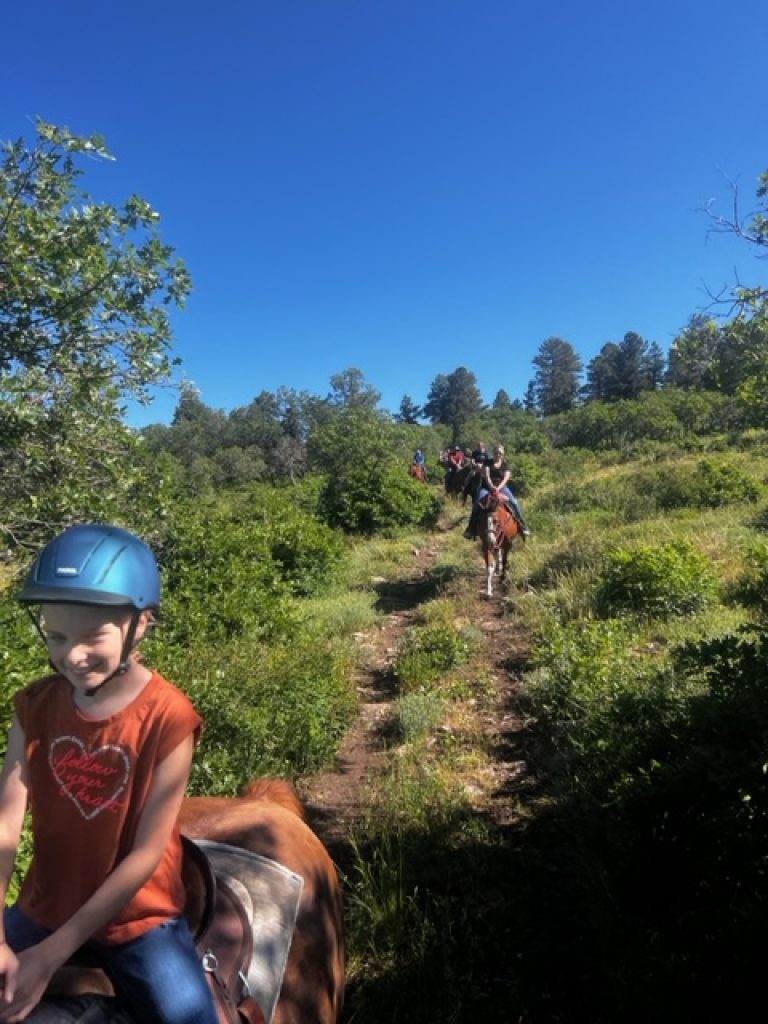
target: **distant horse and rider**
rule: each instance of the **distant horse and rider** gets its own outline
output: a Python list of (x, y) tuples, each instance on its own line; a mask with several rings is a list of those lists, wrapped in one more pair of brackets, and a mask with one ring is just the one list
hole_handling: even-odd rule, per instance
[(487, 455), (482, 441), (470, 457), (474, 478), (466, 483), (465, 496), (471, 494), (473, 501), (472, 513), (464, 536), (468, 539), (474, 539), (479, 536), (482, 542), (487, 577), (486, 594), (492, 596), (494, 575), (505, 577), (510, 546), (514, 537), (519, 536), (525, 541), (531, 534), (524, 520), (519, 502), (509, 487), (510, 470), (505, 460), (505, 449), (499, 444), (495, 446), (493, 456)]
[(421, 449), (417, 449), (414, 455), (408, 470), (408, 475), (422, 482), (427, 482), (426, 457)]
[(458, 444), (441, 453), (438, 461), (445, 469), (444, 485), (446, 494), (458, 498), (464, 494), (464, 488), (474, 471), (471, 460)]

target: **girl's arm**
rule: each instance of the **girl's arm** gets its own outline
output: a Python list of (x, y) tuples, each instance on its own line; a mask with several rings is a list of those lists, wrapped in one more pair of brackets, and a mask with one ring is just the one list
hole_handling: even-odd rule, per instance
[(510, 478), (510, 473), (509, 469), (507, 469), (498, 485), (496, 489), (499, 490), (503, 489), (507, 484)]
[[(26, 810), (28, 795), (28, 782), (25, 735), (16, 715), (14, 715), (8, 737), (8, 747), (0, 779), (0, 907), (4, 906), (9, 882), (12, 874)], [(12, 999), (15, 987), (18, 964), (17, 958), (5, 941), (3, 916), (0, 912), (0, 1005)]]
[[(0, 778), (0, 896), (4, 905), (8, 886), (13, 870), (28, 800), (28, 775), (26, 757), (26, 739), (18, 718), (14, 714), (8, 737), (7, 753)], [(3, 920), (0, 913), (0, 938), (4, 939)]]
[(122, 908), (149, 879), (157, 868), (176, 822), (187, 784), (191, 766), (194, 742), (190, 733), (157, 767), (146, 805), (139, 820), (135, 841), (131, 850), (86, 902), (67, 922), (31, 950), (31, 959), (21, 954), (21, 969), (12, 1010), (26, 1014), (39, 1002), (52, 975), (77, 949), (116, 916)]

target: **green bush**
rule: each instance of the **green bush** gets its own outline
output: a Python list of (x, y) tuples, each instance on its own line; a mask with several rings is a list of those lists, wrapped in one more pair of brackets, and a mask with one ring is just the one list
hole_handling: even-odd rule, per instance
[(511, 473), (510, 480), (510, 486), (516, 496), (523, 498), (528, 496), (540, 486), (544, 478), (538, 459), (529, 454), (513, 454), (507, 456), (507, 461), (510, 466)]
[(537, 508), (541, 511), (552, 511), (561, 514), (599, 510), (608, 512), (619, 522), (627, 523), (650, 517), (663, 511), (681, 508), (697, 509), (719, 507), (733, 503), (757, 500), (763, 493), (762, 485), (730, 461), (723, 459), (703, 459), (693, 466), (677, 459), (637, 467), (629, 464), (622, 472), (588, 481), (559, 483), (538, 497)]
[(245, 521), (251, 516), (264, 528), (270, 556), (279, 568), (282, 578), (290, 583), (292, 593), (302, 597), (324, 592), (336, 577), (345, 557), (346, 547), (342, 537), (317, 517), (312, 508), (318, 500), (314, 495), (299, 490), (262, 487), (238, 496), (234, 508), (237, 518)]
[(764, 533), (768, 533), (768, 505), (765, 505), (757, 511), (752, 521), (754, 528)]
[(687, 615), (703, 608), (713, 600), (717, 590), (717, 579), (710, 563), (690, 542), (676, 541), (658, 547), (618, 548), (608, 553), (598, 579), (596, 601), (598, 609), (602, 615), (609, 616), (627, 611), (649, 616)]
[(745, 557), (746, 567), (734, 586), (733, 593), (735, 599), (750, 607), (758, 609), (764, 617), (768, 610), (768, 543), (760, 542), (752, 545)]
[(3, 642), (0, 652), (0, 733), (5, 737), (13, 715), (13, 694), (33, 680), (49, 673), (50, 668), (45, 647), (28, 614), (14, 599), (14, 591), (5, 591), (0, 599), (0, 632)]
[(178, 516), (173, 535), (160, 553), (164, 579), (163, 616), (165, 633), (178, 646), (206, 640), (214, 645), (247, 634), (267, 638), (291, 633), (298, 621), (298, 614), (290, 583), (271, 554), (267, 529), (255, 519), (238, 521), (214, 505), (198, 507), (194, 513)]
[(654, 732), (674, 704), (674, 689), (664, 671), (650, 659), (637, 652), (638, 636), (628, 623), (610, 619), (578, 621), (563, 625), (552, 621), (541, 630), (534, 648), (527, 688), (532, 700), (534, 713), (546, 721), (563, 748), (586, 765), (585, 783), (589, 774), (618, 773), (628, 764), (635, 768), (636, 745), (650, 732)]
[(291, 492), (262, 487), (230, 495), (225, 501), (215, 499), (177, 506), (168, 535), (158, 552), (164, 576), (163, 617), (167, 633), (177, 644), (205, 639), (215, 644), (236, 636), (249, 634), (264, 638), (284, 636), (294, 631), (300, 620), (296, 598), (318, 593), (332, 583), (346, 551), (341, 537), (303, 507)]
[(402, 695), (397, 702), (397, 718), (400, 731), (405, 742), (413, 742), (429, 734), (436, 727), (445, 708), (445, 703), (441, 696), (434, 692), (413, 692)]
[(205, 722), (203, 738), (193, 764), (191, 787), (195, 793), (235, 794), (247, 780), (264, 774), (293, 776), (317, 771), (329, 763), (356, 707), (356, 697), (350, 684), (351, 652), (345, 643), (328, 643), (308, 634), (288, 644), (265, 646), (248, 640), (211, 650), (198, 646), (190, 649), (177, 647), (158, 652), (159, 667), (189, 695)]
[(404, 691), (408, 692), (427, 685), (444, 673), (468, 660), (477, 648), (477, 634), (473, 629), (457, 629), (449, 622), (435, 621), (426, 625), (415, 627), (406, 633), (395, 663), (395, 672)]
[(731, 462), (724, 459), (702, 459), (694, 466), (683, 464), (668, 464), (640, 477), (650, 505), (660, 510), (683, 508), (715, 508), (738, 502), (751, 502), (759, 499), (763, 489), (756, 480)]
[(415, 525), (425, 527), (435, 523), (440, 510), (440, 499), (432, 489), (409, 477), (401, 467), (361, 464), (354, 473), (330, 476), (321, 497), (321, 510), (329, 523), (352, 533), (370, 534)]

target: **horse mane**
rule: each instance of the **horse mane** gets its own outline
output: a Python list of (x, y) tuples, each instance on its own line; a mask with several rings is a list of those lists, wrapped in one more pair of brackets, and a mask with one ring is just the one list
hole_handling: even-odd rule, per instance
[(306, 821), (306, 814), (302, 803), (294, 787), (288, 780), (280, 778), (265, 778), (253, 780), (241, 790), (240, 798), (250, 800), (260, 800), (281, 806), (285, 809), (293, 813), (303, 821)]

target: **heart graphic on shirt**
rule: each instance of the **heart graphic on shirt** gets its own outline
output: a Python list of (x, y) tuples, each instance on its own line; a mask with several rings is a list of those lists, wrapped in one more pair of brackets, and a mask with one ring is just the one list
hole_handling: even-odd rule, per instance
[(130, 760), (125, 750), (120, 745), (106, 744), (89, 752), (78, 737), (62, 736), (52, 741), (49, 752), (49, 765), (60, 788), (60, 793), (67, 796), (74, 804), (84, 819), (89, 820), (106, 810), (114, 810), (121, 805), (117, 801), (126, 788), (130, 772)]

